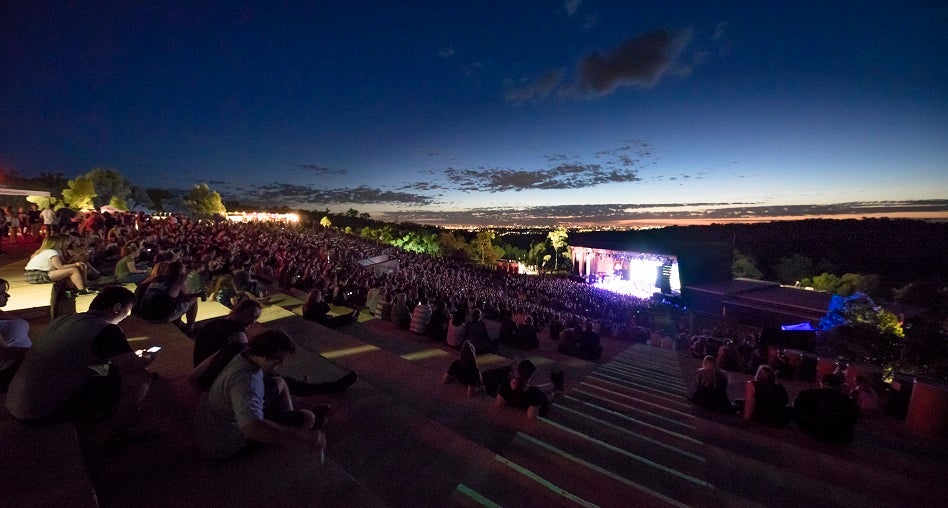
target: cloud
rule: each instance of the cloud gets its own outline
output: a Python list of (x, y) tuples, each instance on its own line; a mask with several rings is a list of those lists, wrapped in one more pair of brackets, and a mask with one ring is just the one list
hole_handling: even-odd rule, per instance
[(356, 187), (345, 188), (325, 189), (307, 185), (280, 183), (271, 183), (244, 191), (236, 198), (242, 201), (250, 201), (262, 204), (271, 205), (292, 203), (307, 204), (337, 204), (344, 203), (367, 204), (389, 204), (419, 206), (425, 206), (435, 203), (435, 197), (415, 193), (389, 190), (371, 187), (364, 185)]
[(438, 55), (443, 58), (448, 58), (452, 57), (455, 53), (455, 50), (450, 46), (444, 48), (439, 51)]
[[(707, 55), (703, 52), (694, 52), (691, 61), (684, 64), (675, 62), (679, 55), (692, 39), (692, 31), (687, 29), (677, 31), (657, 30), (626, 40), (614, 48), (587, 54), (570, 73), (569, 85), (564, 78), (568, 72), (562, 68), (549, 70), (533, 78), (509, 79), (504, 80), (504, 97), (507, 102), (517, 104), (545, 99), (555, 92), (562, 97), (596, 97), (606, 95), (623, 86), (636, 86), (647, 88), (657, 83), (670, 69), (675, 76), (688, 77), (695, 66), (701, 63)], [(588, 24), (596, 24), (594, 16)]]
[(399, 190), (416, 190), (421, 191), (444, 190), (448, 188), (440, 184), (432, 182), (423, 181), (407, 184), (399, 188)]
[(518, 104), (544, 99), (552, 93), (559, 84), (564, 74), (563, 69), (555, 69), (547, 72), (532, 80), (522, 79), (518, 82), (514, 83), (509, 80), (505, 83), (504, 97), (507, 102)]
[[(560, 189), (580, 189), (604, 184), (639, 181), (638, 168), (643, 159), (652, 156), (654, 148), (644, 141), (632, 140), (619, 147), (595, 152), (596, 163), (581, 163), (578, 156), (560, 153), (548, 154), (543, 157), (550, 167), (530, 169), (476, 166), (472, 167), (449, 167), (443, 170), (427, 170), (423, 172), (434, 177), (422, 182), (409, 184), (402, 189), (422, 190), (449, 189), (467, 192), (494, 192)], [(443, 178), (443, 182), (438, 182), (438, 177)]]
[(564, 0), (563, 6), (566, 11), (568, 16), (572, 16), (576, 13), (582, 2), (582, 0)]
[(348, 170), (335, 170), (325, 167), (313, 164), (298, 164), (294, 167), (312, 172), (319, 174), (337, 174), (344, 175), (348, 174)]
[(515, 170), (504, 168), (488, 168), (468, 169), (448, 168), (445, 172), (448, 181), (459, 190), (470, 192), (474, 191), (497, 192), (537, 189), (541, 190), (556, 189), (579, 189), (609, 183), (639, 181), (637, 170), (631, 169), (611, 169), (598, 164), (584, 164), (570, 163), (539, 170)]
[(654, 85), (662, 76), (682, 49), (691, 40), (691, 32), (686, 30), (673, 33), (665, 30), (657, 30), (635, 38), (626, 40), (618, 46), (606, 52), (597, 52), (587, 55), (579, 65), (578, 90), (587, 95), (599, 96), (607, 94), (619, 87), (636, 85), (646, 87)]
[(716, 26), (712, 38), (713, 40), (717, 40), (724, 35), (728, 28), (728, 23), (724, 21), (720, 21)]

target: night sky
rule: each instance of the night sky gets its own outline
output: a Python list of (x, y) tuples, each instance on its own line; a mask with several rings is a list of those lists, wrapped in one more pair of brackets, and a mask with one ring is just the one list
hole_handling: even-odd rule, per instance
[(338, 211), (355, 208), (378, 218), (448, 223), (624, 223), (813, 215), (905, 215), (948, 218), (948, 2), (604, 2), (586, 1), (116, 2), (10, 0), (0, 3), (0, 168), (26, 175), (58, 171), (71, 178), (95, 168), (116, 169), (139, 186), (184, 189), (204, 181), (227, 199)]

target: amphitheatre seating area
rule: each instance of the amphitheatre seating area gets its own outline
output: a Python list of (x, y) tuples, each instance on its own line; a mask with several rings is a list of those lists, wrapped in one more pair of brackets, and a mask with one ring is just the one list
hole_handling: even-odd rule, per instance
[[(554, 367), (566, 370), (566, 390), (558, 396), (548, 415), (530, 423), (519, 410), (495, 407), (486, 395), (468, 398), (458, 386), (441, 384), (441, 376), (457, 352), (363, 314), (359, 323), (332, 330), (300, 318), (301, 295), (276, 293), (252, 331), (275, 327), (291, 334), (300, 348), (281, 368), (287, 374), (316, 381), (334, 379), (355, 368), (360, 380), (343, 394), (302, 399), (301, 404), (331, 403), (326, 462), (295, 450), (262, 447), (223, 463), (204, 460), (189, 446), (188, 421), (197, 396), (185, 381), (191, 366), (191, 340), (171, 324), (151, 324), (131, 316), (121, 324), (135, 347), (163, 346), (150, 369), (159, 374), (143, 410), (143, 418), (155, 428), (152, 436), (116, 449), (95, 449), (70, 423), (38, 428), (25, 426), (0, 410), (0, 498), (4, 506), (777, 506), (942, 506), (948, 492), (947, 443), (906, 433), (898, 421), (884, 416), (861, 424), (854, 443), (844, 447), (816, 442), (793, 427), (778, 429), (742, 425), (735, 417), (699, 413), (687, 400), (698, 363), (688, 351), (628, 343), (604, 336), (602, 361), (595, 363), (559, 355), (544, 331), (540, 334), (541, 348), (527, 353), (508, 349), (478, 357), (482, 368), (511, 364), (526, 355), (538, 365), (541, 378)], [(48, 322), (49, 288), (21, 283), (22, 259), (0, 258), (0, 276), (12, 282), (10, 311), (30, 320), (34, 338)], [(199, 322), (226, 314), (226, 308), (214, 302), (200, 303)], [(746, 376), (731, 373), (731, 396), (736, 397)], [(78, 297), (78, 311), (86, 309), (91, 296)], [(802, 382), (790, 387), (792, 394), (808, 386)]]

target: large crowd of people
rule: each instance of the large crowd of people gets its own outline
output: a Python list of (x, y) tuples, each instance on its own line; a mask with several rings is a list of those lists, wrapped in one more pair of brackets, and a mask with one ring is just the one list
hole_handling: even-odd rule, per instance
[[(118, 325), (130, 312), (149, 321), (175, 324), (194, 339), (195, 386), (202, 391), (195, 434), (199, 447), (215, 458), (233, 455), (249, 441), (303, 445), (320, 450), (326, 444), (320, 430), (330, 408), (295, 409), (291, 397), (343, 391), (357, 379), (354, 371), (333, 382), (313, 384), (276, 375), (275, 368), (296, 349), (291, 338), (276, 331), (249, 338), (244, 331), (257, 319), (271, 289), (307, 293), (302, 317), (330, 327), (349, 325), (363, 312), (390, 321), (404, 330), (459, 349), (460, 355), (443, 379), (465, 385), (470, 396), (486, 390), (499, 404), (523, 408), (530, 419), (544, 414), (556, 392), (563, 389), (563, 371), (552, 371), (549, 383), (533, 383), (536, 366), (528, 361), (482, 373), (475, 356), (506, 346), (529, 351), (539, 346), (538, 332), (545, 329), (560, 353), (594, 361), (601, 356), (600, 330), (637, 339), (648, 336), (654, 301), (611, 293), (568, 278), (518, 275), (443, 258), (417, 254), (327, 228), (310, 229), (279, 223), (234, 223), (226, 221), (198, 221), (174, 216), (155, 218), (139, 213), (43, 213), (28, 219), (28, 230), (16, 222), (8, 226), (11, 237), (42, 242), (25, 267), (24, 279), (35, 284), (64, 281), (79, 295), (101, 290), (86, 313), (57, 318), (32, 345), (16, 319), (0, 314), (3, 372), (10, 373), (7, 409), (19, 420), (41, 420), (74, 414), (94, 400), (113, 407), (131, 407), (141, 402), (150, 379), (142, 375), (149, 355), (133, 353)], [(705, 357), (694, 403), (720, 410), (731, 407), (726, 394), (727, 380), (715, 363), (733, 361), (726, 355)], [(781, 409), (765, 369), (748, 387), (742, 413), (749, 420), (777, 419)], [(232, 308), (230, 315), (196, 330), (197, 307), (208, 298)], [(397, 269), (365, 267), (360, 261), (376, 256), (397, 260)], [(38, 400), (30, 389), (42, 377), (59, 378)], [(500, 321), (500, 333), (493, 338), (484, 323), (485, 318)], [(331, 315), (330, 304), (352, 308), (351, 314)], [(6, 281), (0, 281), (0, 307), (7, 302)], [(61, 339), (67, 335), (82, 339), (66, 347)], [(803, 399), (830, 400), (821, 392)], [(134, 294), (118, 284), (135, 284)]]

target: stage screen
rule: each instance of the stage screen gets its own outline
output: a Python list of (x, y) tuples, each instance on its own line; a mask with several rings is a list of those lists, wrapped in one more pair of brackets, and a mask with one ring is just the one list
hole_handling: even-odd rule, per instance
[(674, 296), (680, 295), (681, 289), (678, 260), (676, 256), (670, 255), (572, 247), (574, 266), (587, 282), (608, 291), (647, 299), (657, 293)]

